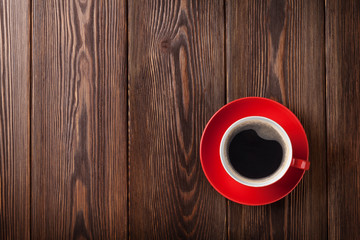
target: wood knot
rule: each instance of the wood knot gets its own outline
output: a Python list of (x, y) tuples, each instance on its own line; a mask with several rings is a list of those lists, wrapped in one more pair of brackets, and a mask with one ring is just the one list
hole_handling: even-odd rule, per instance
[(170, 39), (166, 39), (166, 40), (161, 41), (160, 45), (160, 49), (165, 52), (168, 52), (171, 47), (171, 41)]

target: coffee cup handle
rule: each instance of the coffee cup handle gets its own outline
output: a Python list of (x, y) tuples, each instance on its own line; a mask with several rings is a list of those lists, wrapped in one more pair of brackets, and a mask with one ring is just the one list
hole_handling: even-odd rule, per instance
[(310, 166), (310, 162), (302, 159), (293, 158), (292, 161), (291, 166), (299, 169), (308, 170)]

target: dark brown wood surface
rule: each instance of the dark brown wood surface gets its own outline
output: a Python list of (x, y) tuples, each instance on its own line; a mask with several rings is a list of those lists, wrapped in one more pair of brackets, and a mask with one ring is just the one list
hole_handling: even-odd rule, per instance
[(126, 5), (124, 1), (65, 1), (59, 0), (47, 1), (33, 0), (33, 44), (32, 55), (33, 61), (32, 116), (32, 139), (31, 234), (32, 239), (123, 239), (127, 237), (127, 59)]
[(204, 177), (199, 160), (199, 142), (203, 128), (213, 113), (224, 104), (224, 29), (223, 20), (224, 14), (222, 1), (134, 1), (129, 3), (129, 84), (130, 140), (129, 144), (130, 190), (129, 235), (131, 239), (177, 239), (224, 239), (226, 235), (226, 202), (210, 185)]
[(326, 68), (327, 96), (326, 100), (327, 112), (327, 131), (328, 197), (328, 231), (330, 239), (360, 239), (360, 131), (359, 125), (360, 121), (360, 2), (355, 0), (349, 1), (336, 1), (332, 0), (326, 2)]
[[(106, 0), (102, 1), (88, 0), (0, 0), (0, 239), (360, 239), (360, 131), (358, 126), (360, 114), (360, 1), (312, 0), (289, 1), (283, 0), (256, 1), (244, 0), (195, 0)], [(199, 156), (200, 137), (207, 121), (225, 103), (245, 96), (260, 96), (273, 99), (285, 105), (297, 115), (304, 127), (309, 141), (311, 167), (295, 190), (283, 199), (270, 205), (254, 207), (239, 205), (224, 198), (212, 188), (202, 171)]]
[(30, 17), (29, 1), (23, 0), (0, 0), (0, 239), (30, 239), (30, 150), (30, 129), (29, 125), (30, 119), (30, 31), (29, 15)]
[(310, 148), (311, 171), (307, 172), (298, 187), (287, 197), (273, 204), (259, 207), (249, 207), (230, 202), (229, 207), (229, 235), (231, 239), (303, 239), (307, 238), (320, 239), (326, 239), (327, 233), (326, 163), (325, 94), (324, 23), (324, 2), (311, 0), (297, 1), (233, 1), (227, 2), (227, 81), (227, 101), (248, 96), (259, 96), (273, 99), (285, 105), (296, 114), (303, 125), (308, 137)]

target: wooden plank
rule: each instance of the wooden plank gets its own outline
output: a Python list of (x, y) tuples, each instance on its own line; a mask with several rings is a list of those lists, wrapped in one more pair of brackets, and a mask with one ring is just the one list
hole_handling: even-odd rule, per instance
[(359, 201), (360, 197), (360, 130), (359, 126), (360, 118), (360, 10), (360, 2), (355, 0), (349, 1), (337, 1), (331, 0), (326, 2), (326, 78), (327, 92), (326, 96), (327, 104), (327, 123), (328, 175), (328, 208), (329, 216), (328, 223), (329, 239), (360, 239), (360, 205)]
[(309, 141), (310, 151), (311, 170), (307, 172), (299, 185), (288, 197), (270, 205), (255, 207), (244, 206), (230, 202), (228, 211), (229, 217), (229, 239), (304, 239), (308, 238), (317, 239), (326, 239), (327, 233), (326, 163), (325, 124), (325, 100), (324, 19), (324, 2), (319, 0), (287, 1), (240, 1), (230, 0), (226, 2), (227, 60), (227, 101), (246, 96), (260, 96), (270, 98), (280, 102), (289, 108), (297, 115), (304, 126)]
[(29, 21), (30, 11), (29, 1), (21, 0), (0, 0), (0, 239), (30, 239), (30, 154), (29, 150), (30, 140), (30, 129), (29, 125), (30, 113), (29, 103), (30, 101), (30, 25)]
[(203, 128), (214, 112), (224, 104), (224, 88), (225, 84), (224, 71), (224, 14), (222, 1), (144, 1), (129, 1), (129, 79), (130, 119), (130, 147), (129, 151), (130, 171), (130, 198), (129, 235), (131, 239), (193, 239), (224, 239), (226, 235), (226, 208), (225, 199), (213, 189), (207, 181), (202, 171), (199, 156), (199, 143)]
[(49, 1), (33, 0), (33, 96), (32, 129), (32, 239), (123, 239), (127, 237), (127, 65), (127, 41), (125, 1), (110, 0), (106, 1), (69, 1), (55, 0)]

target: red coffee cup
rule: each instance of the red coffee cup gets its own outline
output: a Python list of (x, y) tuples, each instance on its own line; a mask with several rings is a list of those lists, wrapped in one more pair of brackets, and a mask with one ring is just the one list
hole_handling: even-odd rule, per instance
[[(247, 205), (260, 205), (272, 203), (282, 198), (291, 192), (301, 180), (305, 170), (309, 169), (310, 163), (308, 159), (308, 144), (305, 132), (301, 124), (297, 118), (291, 111), (281, 104), (269, 99), (256, 97), (249, 97), (236, 100), (222, 107), (209, 121), (203, 132), (200, 145), (200, 157), (203, 170), (208, 180), (217, 191), (230, 200)], [(269, 170), (267, 164), (278, 155), (262, 154), (262, 150), (255, 148), (264, 145), (254, 145), (258, 142), (277, 142), (282, 150), (281, 159), (277, 161), (274, 171)], [(228, 154), (231, 143), (237, 153), (236, 158)], [(253, 137), (247, 139), (240, 135), (246, 132), (250, 133), (254, 129)], [(236, 146), (232, 141), (240, 136), (242, 145)], [(252, 157), (256, 155), (265, 156), (267, 163), (264, 159)], [(242, 158), (243, 163), (239, 164), (233, 160)], [(253, 139), (256, 134), (260, 140)], [(241, 147), (246, 145), (247, 148)]]

